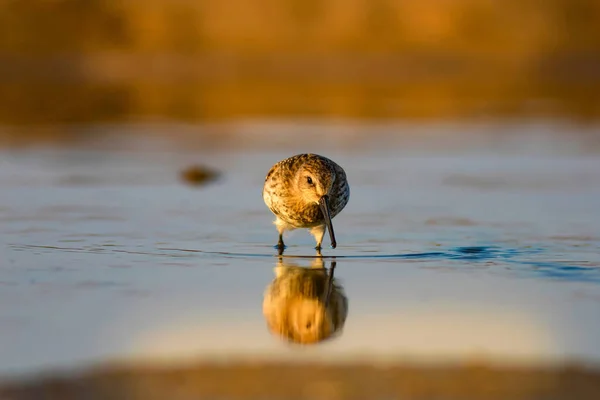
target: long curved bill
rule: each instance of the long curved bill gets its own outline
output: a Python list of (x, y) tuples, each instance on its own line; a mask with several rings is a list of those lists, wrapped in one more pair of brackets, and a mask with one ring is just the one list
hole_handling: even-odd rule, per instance
[(337, 245), (331, 219), (329, 208), (329, 198), (326, 194), (320, 198), (319, 203), (322, 213), (324, 217), (327, 228), (328, 229), (331, 242), (331, 247), (335, 249)]

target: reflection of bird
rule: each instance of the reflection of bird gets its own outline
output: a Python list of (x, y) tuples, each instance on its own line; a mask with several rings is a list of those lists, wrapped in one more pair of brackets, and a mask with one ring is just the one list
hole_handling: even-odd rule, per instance
[(275, 224), (279, 233), (279, 238), (277, 246), (281, 255), (285, 246), (283, 242), (283, 231), (299, 228), (309, 228), (316, 241), (316, 249), (320, 250), (326, 227), (329, 231), (332, 249), (336, 247), (335, 235), (331, 221), (345, 207), (349, 200), (350, 191), (345, 172), (339, 165), (325, 157), (313, 154), (299, 154), (276, 163), (270, 170), (265, 179), (263, 190), (263, 198), (266, 205), (276, 216)]
[(348, 301), (342, 288), (333, 277), (335, 262), (332, 262), (329, 275), (323, 265), (323, 258), (315, 258), (311, 268), (300, 267), (283, 262), (281, 256), (275, 270), (276, 277), (265, 290), (263, 304), (263, 313), (270, 331), (291, 341), (302, 344), (313, 344), (328, 339), (336, 333), (340, 333), (345, 323), (348, 311)]

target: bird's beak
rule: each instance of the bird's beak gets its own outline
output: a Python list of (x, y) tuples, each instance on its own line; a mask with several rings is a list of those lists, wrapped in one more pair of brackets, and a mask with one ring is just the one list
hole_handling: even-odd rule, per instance
[(323, 214), (327, 228), (329, 232), (331, 243), (331, 247), (335, 249), (336, 247), (336, 241), (334, 232), (331, 219), (329, 208), (329, 199), (328, 195), (323, 195), (319, 200), (319, 205)]

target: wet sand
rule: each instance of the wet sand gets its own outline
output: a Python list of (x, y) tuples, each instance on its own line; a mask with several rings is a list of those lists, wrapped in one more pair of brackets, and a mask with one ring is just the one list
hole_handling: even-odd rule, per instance
[(492, 368), (481, 365), (430, 368), (398, 364), (382, 367), (359, 364), (330, 365), (314, 364), (239, 363), (235, 364), (201, 364), (190, 367), (175, 368), (123, 367), (108, 368), (77, 375), (45, 378), (7, 385), (0, 389), (0, 398), (4, 400), (55, 399), (67, 400), (72, 399), (118, 399), (136, 400), (167, 399), (176, 400), (206, 398), (223, 399), (278, 398), (314, 399), (379, 399), (400, 398), (410, 400), (415, 399), (503, 399), (533, 400), (538, 399), (600, 399), (600, 372), (575, 367), (556, 369), (542, 369)]

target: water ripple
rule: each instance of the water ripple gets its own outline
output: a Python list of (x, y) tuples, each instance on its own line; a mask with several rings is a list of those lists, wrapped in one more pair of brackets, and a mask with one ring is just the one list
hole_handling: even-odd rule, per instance
[[(319, 257), (324, 259), (339, 260), (364, 260), (381, 261), (406, 260), (462, 262), (472, 265), (494, 262), (495, 265), (508, 264), (512, 272), (516, 272), (522, 277), (540, 277), (558, 280), (600, 283), (600, 264), (589, 261), (550, 261), (536, 258), (544, 255), (544, 249), (531, 247), (519, 248), (505, 248), (497, 246), (460, 246), (432, 252), (376, 254), (362, 255), (358, 254), (326, 255), (283, 255), (282, 258), (305, 259), (313, 259)], [(119, 253), (174, 258), (192, 258), (199, 255), (228, 258), (267, 258), (272, 259), (280, 256), (275, 253), (263, 253), (212, 251), (197, 249), (169, 248), (157, 248), (158, 251), (137, 251), (104, 246), (68, 247), (21, 244), (11, 244), (11, 248), (18, 251), (37, 249), (42, 250), (97, 254), (110, 254)], [(461, 271), (461, 264), (452, 264), (457, 271)]]

